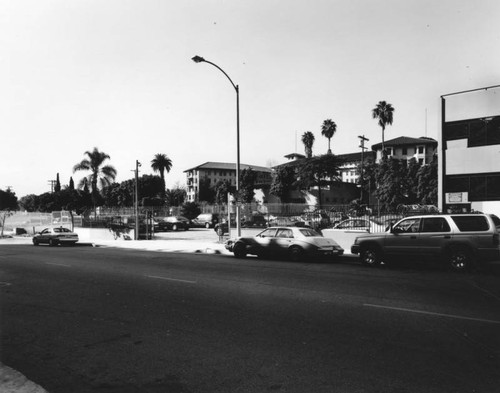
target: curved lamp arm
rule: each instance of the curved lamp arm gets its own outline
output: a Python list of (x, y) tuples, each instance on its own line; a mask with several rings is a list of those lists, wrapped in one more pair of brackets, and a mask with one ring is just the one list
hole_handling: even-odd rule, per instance
[(214, 63), (204, 59), (203, 57), (199, 56), (195, 56), (191, 59), (195, 62), (198, 63), (204, 62), (210, 64), (218, 69), (225, 75), (232, 85), (234, 89), (238, 92), (239, 89), (237, 85), (234, 84), (234, 83), (226, 72), (220, 67)]

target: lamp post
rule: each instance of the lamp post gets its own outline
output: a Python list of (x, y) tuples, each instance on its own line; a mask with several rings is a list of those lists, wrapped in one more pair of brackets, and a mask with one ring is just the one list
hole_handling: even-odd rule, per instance
[[(240, 138), (239, 115), (239, 86), (234, 84), (234, 83), (225, 71), (217, 65), (199, 56), (195, 56), (191, 59), (196, 63), (204, 62), (210, 64), (215, 67), (219, 70), (225, 75), (232, 85), (236, 92), (236, 106), (237, 128), (237, 152), (236, 175), (236, 194), (237, 198), (236, 205), (236, 220), (237, 236), (240, 237), (241, 235), (240, 210), (239, 201), (238, 202), (240, 185), (239, 179), (240, 177)], [(230, 221), (228, 225), (230, 228)]]
[(140, 228), (139, 223), (138, 202), (138, 176), (139, 168), (142, 164), (137, 160), (136, 159), (135, 178), (135, 208), (135, 233), (134, 240), (139, 240), (139, 232)]
[(363, 179), (364, 173), (364, 151), (368, 149), (365, 146), (365, 141), (369, 141), (370, 140), (363, 135), (358, 137), (360, 140), (361, 156), (361, 171), (360, 180), (361, 189), (360, 191), (361, 193), (360, 198), (362, 204), (363, 202), (363, 195), (364, 177)]

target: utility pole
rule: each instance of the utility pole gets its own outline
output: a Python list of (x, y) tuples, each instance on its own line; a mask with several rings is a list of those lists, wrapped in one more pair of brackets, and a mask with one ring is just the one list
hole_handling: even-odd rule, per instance
[(141, 163), (137, 160), (136, 159), (135, 178), (135, 229), (135, 233), (134, 240), (138, 240), (139, 238), (139, 223), (138, 204), (138, 175), (139, 169), (138, 169), (141, 165)]
[(364, 151), (368, 149), (365, 146), (365, 141), (369, 141), (370, 140), (363, 135), (358, 137), (360, 140), (361, 156), (361, 170), (360, 179), (361, 193), (360, 195), (361, 203), (363, 203), (363, 195), (364, 175)]
[(51, 187), (51, 193), (55, 192), (54, 191), (54, 190), (57, 180), (48, 180), (48, 183)]

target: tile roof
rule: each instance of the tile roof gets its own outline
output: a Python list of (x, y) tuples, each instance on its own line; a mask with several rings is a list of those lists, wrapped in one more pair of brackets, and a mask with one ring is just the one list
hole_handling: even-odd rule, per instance
[[(403, 136), (396, 138), (384, 142), (384, 146), (394, 146), (415, 145), (437, 145), (437, 141), (431, 138), (425, 137), (415, 138)], [(372, 145), (372, 150), (378, 150), (382, 147), (382, 143), (379, 143)]]
[[(234, 163), (212, 162), (205, 162), (205, 163), (189, 169), (183, 171), (185, 172), (202, 169), (231, 170), (235, 170), (236, 164)], [(271, 172), (270, 168), (252, 165), (244, 164), (240, 163), (240, 170), (252, 168), (252, 170), (256, 171), (265, 172)]]

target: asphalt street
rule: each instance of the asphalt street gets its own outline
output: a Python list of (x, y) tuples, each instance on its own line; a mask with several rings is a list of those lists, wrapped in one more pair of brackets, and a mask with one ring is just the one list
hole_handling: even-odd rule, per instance
[(228, 255), (184, 254), (113, 248), (77, 247), (35, 247), (27, 245), (2, 245), (0, 253), (2, 361), (53, 393), (65, 392), (266, 392), (497, 392), (500, 380), (500, 271), (496, 268), (476, 274), (457, 274), (427, 266), (369, 269), (351, 261), (336, 263), (300, 263), (252, 258), (238, 260)]

